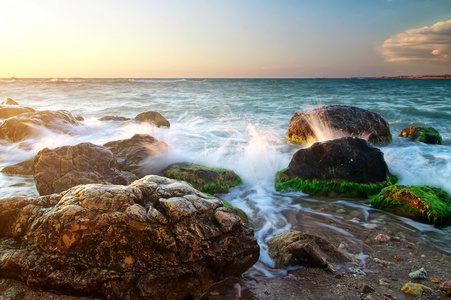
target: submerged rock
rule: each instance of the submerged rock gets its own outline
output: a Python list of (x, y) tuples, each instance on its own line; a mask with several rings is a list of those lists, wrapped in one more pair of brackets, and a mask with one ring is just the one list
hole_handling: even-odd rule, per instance
[(37, 134), (38, 128), (46, 128), (59, 133), (66, 133), (71, 131), (71, 127), (80, 125), (79, 121), (77, 121), (71, 113), (67, 111), (59, 110), (61, 111), (46, 111), (23, 113), (5, 120), (0, 126), (0, 137), (11, 142), (16, 142), (21, 141), (33, 135)]
[(33, 157), (26, 160), (16, 164), (9, 166), (4, 167), (1, 171), (3, 173), (14, 175), (33, 175), (32, 166), (34, 157)]
[(438, 131), (432, 127), (412, 126), (402, 130), (397, 136), (407, 138), (413, 141), (417, 141), (422, 142), (428, 144), (442, 144), (442, 138)]
[(417, 270), (410, 273), (409, 272), (409, 277), (415, 279), (426, 279), (427, 277), (427, 271), (423, 268), (421, 268)]
[(422, 220), (429, 223), (442, 224), (451, 223), (451, 209), (449, 208), (451, 204), (451, 196), (445, 191), (439, 188), (434, 188), (426, 185), (414, 186), (393, 185), (383, 189), (379, 194), (371, 197), (367, 202), (376, 208), (380, 208), (392, 211), (397, 214), (408, 217)]
[(238, 185), (242, 183), (241, 179), (234, 171), (225, 169), (215, 168), (210, 168), (203, 166), (185, 162), (181, 163), (176, 163), (172, 164), (163, 170), (163, 174), (167, 177), (188, 182), (200, 191), (212, 194), (221, 193), (228, 193), (230, 188)]
[(103, 116), (105, 117), (99, 118), (99, 121), (127, 121), (132, 119), (124, 117), (118, 116)]
[(73, 146), (65, 146), (54, 149), (45, 148), (36, 155), (33, 162), (33, 173), (37, 189), (40, 195), (49, 195), (55, 193), (59, 193), (77, 185), (92, 183), (117, 184), (128, 184), (127, 179), (120, 172), (117, 168), (117, 163), (116, 159), (111, 151), (104, 147), (88, 143), (83, 143)]
[(134, 120), (142, 122), (146, 122), (151, 124), (157, 127), (170, 127), (170, 125), (169, 121), (160, 114), (160, 113), (152, 111), (148, 111), (140, 114), (135, 117)]
[(307, 267), (313, 267), (322, 268), (329, 272), (334, 273), (336, 269), (337, 264), (348, 262), (359, 262), (347, 254), (341, 251), (326, 240), (317, 236), (293, 230), (288, 230), (277, 235), (264, 243), (268, 245), (268, 255), (274, 260), (276, 268), (285, 268), (289, 266), (295, 266), (299, 265)]
[(379, 114), (356, 107), (341, 105), (330, 105), (314, 109), (306, 113), (296, 112), (292, 117), (289, 123), (289, 127), (286, 133), (287, 140), (304, 144), (309, 144), (326, 139), (333, 139), (338, 137), (351, 136), (365, 139), (374, 144), (385, 143), (391, 142), (392, 138), (388, 122)]
[(310, 148), (298, 150), (293, 156), (287, 168), (276, 173), (275, 178), (275, 187), (277, 191), (287, 191), (298, 190), (310, 194), (320, 194), (332, 196), (337, 195), (342, 195), (365, 196), (377, 193), (384, 187), (391, 184), (391, 174), (390, 174), (382, 152), (377, 148), (371, 145), (365, 140), (358, 138), (347, 137), (339, 139), (323, 142), (314, 143)]
[(151, 160), (158, 160), (167, 154), (167, 144), (158, 140), (147, 134), (136, 134), (132, 137), (133, 138), (109, 142), (103, 145), (107, 148), (114, 154), (117, 160), (119, 170), (128, 171), (135, 174), (139, 177), (154, 174), (160, 171), (164, 167), (160, 167), (161, 163), (157, 161), (153, 163)]
[(91, 184), (74, 187), (62, 193), (37, 198), (17, 197), (0, 199), (0, 275), (20, 280), (37, 289), (77, 296), (111, 299), (193, 299), (199, 297), (210, 285), (227, 277), (240, 275), (255, 263), (259, 256), (259, 247), (252, 230), (237, 216), (217, 199), (208, 197), (185, 183), (158, 176), (148, 176), (128, 186)]

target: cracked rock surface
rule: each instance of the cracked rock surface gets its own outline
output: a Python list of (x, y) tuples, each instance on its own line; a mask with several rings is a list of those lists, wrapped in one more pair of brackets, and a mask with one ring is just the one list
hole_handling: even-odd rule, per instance
[(128, 182), (124, 175), (117, 169), (118, 165), (115, 157), (111, 151), (104, 147), (90, 143), (82, 143), (74, 146), (65, 146), (53, 149), (44, 148), (35, 157), (33, 161), (33, 174), (37, 189), (40, 195), (49, 195), (55, 193), (59, 193), (77, 185), (83, 184), (100, 183), (119, 184), (126, 185)]
[(92, 184), (77, 186), (62, 193), (35, 198), (25, 197), (0, 198), (0, 276), (20, 280), (35, 288), (69, 295), (97, 297), (109, 299), (190, 299), (198, 297), (213, 283), (227, 277), (241, 274), (255, 263), (259, 256), (259, 247), (251, 229), (229, 209), (225, 208), (220, 200), (208, 197), (186, 183), (153, 175), (149, 175), (127, 186)]

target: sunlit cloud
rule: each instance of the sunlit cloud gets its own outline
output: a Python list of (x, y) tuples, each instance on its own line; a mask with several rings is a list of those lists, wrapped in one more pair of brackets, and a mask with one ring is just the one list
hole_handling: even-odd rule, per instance
[(438, 22), (433, 25), (415, 29), (410, 29), (395, 35), (384, 41), (380, 48), (381, 51), (386, 60), (390, 62), (429, 61), (451, 61), (451, 20), (442, 22)]

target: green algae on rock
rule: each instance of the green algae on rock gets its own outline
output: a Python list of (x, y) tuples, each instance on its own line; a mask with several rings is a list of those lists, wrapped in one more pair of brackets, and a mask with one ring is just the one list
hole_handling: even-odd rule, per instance
[(211, 168), (191, 163), (184, 162), (182, 163), (176, 163), (172, 164), (163, 170), (163, 173), (166, 177), (174, 179), (181, 180), (188, 182), (194, 187), (200, 191), (211, 194), (222, 193), (228, 193), (231, 187), (237, 186), (242, 183), (241, 179), (234, 171), (220, 168)]
[(384, 188), (397, 182), (398, 178), (395, 176), (387, 176), (386, 181), (375, 183), (360, 183), (345, 181), (308, 179), (304, 180), (297, 177), (284, 181), (283, 170), (277, 172), (275, 178), (275, 190), (281, 192), (300, 191), (312, 195), (319, 195), (332, 197), (337, 196), (362, 197), (374, 195), (380, 192)]
[(445, 191), (439, 188), (430, 187), (426, 185), (414, 186), (392, 185), (392, 186), (385, 188), (377, 195), (375, 195), (368, 200), (368, 203), (377, 208), (381, 208), (395, 212), (397, 214), (413, 218), (420, 219), (429, 223), (442, 224), (451, 223), (451, 211), (450, 207), (451, 203), (451, 196)]
[(431, 127), (416, 126), (412, 126), (402, 130), (397, 136), (407, 138), (413, 141), (417, 141), (422, 142), (428, 144), (442, 144), (442, 138), (439, 132), (435, 129)]

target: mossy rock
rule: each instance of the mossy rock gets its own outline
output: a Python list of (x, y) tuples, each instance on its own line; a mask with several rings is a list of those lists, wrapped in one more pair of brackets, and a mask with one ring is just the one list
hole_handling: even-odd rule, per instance
[(372, 197), (368, 200), (368, 203), (377, 208), (388, 210), (400, 215), (424, 221), (428, 223), (439, 224), (451, 224), (451, 196), (445, 191), (439, 188), (436, 188), (425, 185), (413, 186), (393, 185), (382, 190), (379, 194)]
[(386, 181), (375, 183), (358, 183), (346, 181), (332, 180), (302, 179), (298, 177), (292, 178), (291, 179), (284, 175), (283, 170), (276, 172), (275, 179), (275, 190), (281, 192), (299, 191), (311, 195), (315, 195), (333, 197), (347, 196), (348, 197), (365, 197), (377, 194), (384, 188), (397, 182), (398, 178), (395, 176), (387, 176)]
[(417, 141), (422, 142), (428, 144), (442, 144), (442, 138), (439, 132), (435, 129), (431, 127), (416, 126), (412, 126), (402, 130), (397, 136), (407, 138), (413, 141)]
[(32, 167), (34, 156), (22, 162), (21, 162), (14, 165), (4, 167), (1, 171), (3, 173), (14, 175), (33, 175)]
[(220, 168), (211, 168), (190, 163), (182, 162), (184, 163), (176, 163), (172, 164), (163, 170), (164, 176), (170, 178), (189, 182), (192, 186), (200, 191), (211, 194), (224, 193), (228, 193), (231, 187), (237, 186), (242, 183), (241, 179), (234, 171)]

